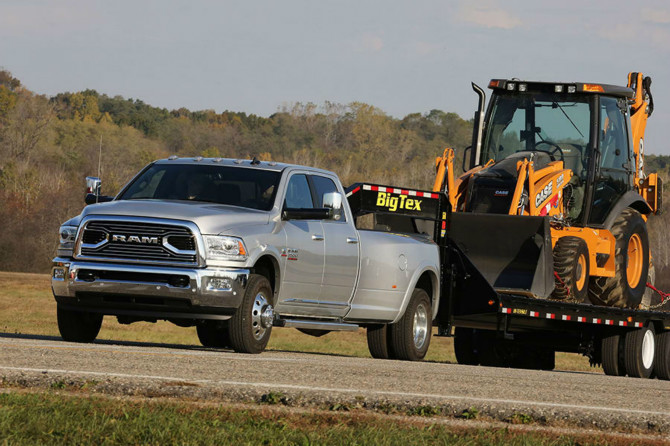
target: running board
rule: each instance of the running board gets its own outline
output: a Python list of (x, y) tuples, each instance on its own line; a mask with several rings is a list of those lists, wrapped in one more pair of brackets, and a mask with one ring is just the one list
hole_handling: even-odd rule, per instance
[(324, 321), (300, 320), (298, 319), (282, 319), (275, 321), (274, 326), (290, 328), (312, 329), (317, 330), (340, 331), (357, 331), (360, 327), (355, 324)]

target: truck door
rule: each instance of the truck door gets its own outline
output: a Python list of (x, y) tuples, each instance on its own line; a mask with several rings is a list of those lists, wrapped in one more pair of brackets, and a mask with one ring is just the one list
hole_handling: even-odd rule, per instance
[[(324, 235), (321, 220), (311, 220), (299, 219), (297, 220), (287, 220), (283, 222), (286, 239), (286, 245), (282, 252), (282, 260), (285, 264), (283, 268), (283, 278), (280, 290), (279, 303), (289, 305), (292, 312), (297, 308), (317, 307), (320, 295), (324, 264)], [(284, 208), (293, 208), (310, 209), (315, 208), (313, 197), (306, 174), (299, 173), (291, 176), (288, 181), (284, 203)]]
[[(335, 316), (344, 316), (348, 310), (358, 274), (359, 251), (358, 234), (351, 220), (350, 222), (343, 207), (333, 218), (322, 221), (325, 246), (325, 261), (320, 300), (320, 311)], [(338, 189), (334, 180), (328, 177), (319, 175), (310, 175), (310, 180), (314, 194), (314, 198), (317, 207), (323, 207), (323, 197), (325, 193), (336, 192), (343, 194), (343, 191)]]

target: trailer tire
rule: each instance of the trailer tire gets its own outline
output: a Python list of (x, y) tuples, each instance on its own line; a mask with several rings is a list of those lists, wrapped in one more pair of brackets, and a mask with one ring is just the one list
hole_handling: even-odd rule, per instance
[(268, 279), (261, 275), (251, 274), (241, 304), (229, 321), (230, 345), (236, 352), (258, 354), (264, 350), (270, 338), (272, 327), (272, 317), (269, 321), (263, 316), (273, 314), (272, 299), (273, 293)]
[(412, 361), (420, 360), (424, 358), (430, 344), (432, 328), (432, 314), (430, 298), (425, 290), (417, 288), (413, 291), (409, 304), (400, 320), (389, 327), (391, 331), (391, 348), (395, 355), (396, 359)]
[(591, 302), (597, 305), (628, 308), (637, 308), (640, 304), (645, 292), (649, 266), (649, 243), (647, 227), (640, 213), (634, 209), (628, 208), (621, 213), (612, 226), (611, 231), (615, 238), (615, 276), (610, 278), (604, 277), (593, 277), (589, 284), (589, 298)]
[(670, 380), (670, 330), (656, 335), (656, 355), (654, 367), (654, 373), (659, 379), (666, 380)]
[(205, 320), (196, 325), (196, 331), (199, 340), (204, 347), (215, 348), (230, 348), (230, 339), (227, 321), (213, 321)]
[(65, 309), (57, 305), (57, 321), (59, 331), (63, 340), (70, 342), (87, 343), (93, 342), (96, 338), (100, 331), (103, 319), (103, 315), (99, 314), (75, 310)]
[(642, 378), (649, 378), (654, 370), (655, 349), (655, 334), (652, 324), (647, 327), (627, 332), (624, 343), (624, 358), (627, 375), (631, 377)]
[(480, 365), (479, 356), (476, 348), (475, 335), (475, 330), (470, 328), (460, 327), (456, 327), (454, 334), (454, 352), (458, 364), (469, 365)]
[(561, 280), (555, 277), (555, 288), (551, 295), (551, 299), (562, 300), (567, 299), (571, 297), (578, 302), (585, 302), (588, 296), (589, 270), (589, 254), (587, 245), (585, 241), (578, 237), (567, 236), (559, 238), (553, 250), (554, 270)]
[(370, 353), (373, 358), (382, 359), (395, 359), (391, 346), (391, 332), (389, 324), (373, 324), (375, 325), (370, 325), (366, 328), (368, 348)]
[(602, 361), (602, 365), (604, 373), (609, 376), (625, 376), (626, 374), (623, 351), (623, 338), (619, 335), (613, 335), (602, 339), (601, 347)]

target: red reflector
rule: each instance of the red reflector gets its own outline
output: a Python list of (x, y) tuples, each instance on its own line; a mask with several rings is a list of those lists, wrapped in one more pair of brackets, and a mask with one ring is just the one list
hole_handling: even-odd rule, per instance
[(446, 221), (442, 221), (442, 229), (445, 230), (446, 228)]

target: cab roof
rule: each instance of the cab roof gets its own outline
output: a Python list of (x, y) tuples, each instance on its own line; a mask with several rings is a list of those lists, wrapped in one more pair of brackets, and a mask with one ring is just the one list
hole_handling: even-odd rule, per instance
[(627, 87), (596, 83), (570, 82), (551, 82), (527, 81), (516, 79), (492, 79), (489, 84), (489, 88), (493, 90), (502, 90), (512, 92), (529, 92), (552, 93), (562, 94), (563, 93), (571, 94), (576, 93), (599, 94), (630, 99), (634, 99), (634, 90)]
[(166, 159), (155, 160), (155, 164), (203, 164), (250, 168), (256, 168), (260, 169), (280, 172), (286, 169), (291, 168), (307, 169), (311, 171), (333, 174), (331, 172), (313, 167), (269, 161), (261, 161), (254, 158), (254, 160), (244, 159), (220, 158), (188, 157), (182, 157), (172, 156)]

